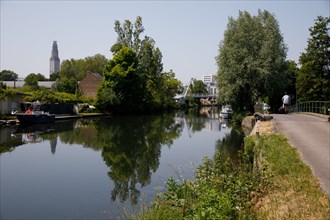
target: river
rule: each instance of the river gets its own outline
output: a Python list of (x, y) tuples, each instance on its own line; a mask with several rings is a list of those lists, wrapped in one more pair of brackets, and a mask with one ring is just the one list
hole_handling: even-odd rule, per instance
[(125, 211), (134, 212), (144, 204), (149, 204), (158, 193), (164, 190), (164, 183), (170, 176), (181, 181), (194, 178), (194, 169), (201, 164), (205, 156), (212, 158), (216, 149), (233, 160), (237, 157), (237, 152), (241, 145), (243, 138), (242, 132), (232, 128), (228, 121), (221, 121), (218, 117), (219, 108), (204, 108), (200, 110), (143, 116), (115, 116), (63, 121), (48, 124), (28, 126), (16, 125), (0, 127), (0, 219), (110, 219), (121, 217)]

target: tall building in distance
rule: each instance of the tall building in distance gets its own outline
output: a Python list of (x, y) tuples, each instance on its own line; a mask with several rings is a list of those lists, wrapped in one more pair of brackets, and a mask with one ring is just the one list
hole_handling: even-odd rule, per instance
[(52, 75), (50, 74), (56, 73), (60, 71), (60, 61), (58, 53), (58, 49), (57, 42), (55, 41), (53, 41), (52, 52), (51, 50), (50, 66), (50, 70), (49, 74)]

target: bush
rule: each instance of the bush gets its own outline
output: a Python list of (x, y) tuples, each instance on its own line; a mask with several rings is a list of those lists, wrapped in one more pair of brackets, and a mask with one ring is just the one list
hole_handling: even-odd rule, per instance
[[(213, 160), (205, 157), (203, 164), (197, 168), (195, 175), (196, 179), (183, 181), (176, 180), (169, 178), (165, 185), (166, 191), (160, 194), (150, 209), (138, 217), (142, 219), (158, 218), (160, 212), (162, 215), (161, 219), (193, 219), (245, 219), (254, 218), (254, 213), (252, 209), (253, 204), (250, 200), (264, 190), (262, 188), (266, 184), (262, 184), (268, 180), (264, 177), (263, 170), (259, 172), (253, 172), (252, 165), (250, 160), (246, 160), (248, 154), (242, 154), (239, 165), (231, 163), (229, 159), (223, 157), (221, 153), (217, 151)], [(253, 151), (249, 151), (248, 156), (253, 158)]]

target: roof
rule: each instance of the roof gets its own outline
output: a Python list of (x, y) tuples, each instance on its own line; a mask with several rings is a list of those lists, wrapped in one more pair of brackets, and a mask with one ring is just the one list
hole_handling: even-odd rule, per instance
[(94, 73), (89, 71), (87, 72), (85, 77), (89, 75), (91, 75), (95, 77), (96, 79), (101, 80), (102, 80), (102, 75), (98, 74), (100, 73)]

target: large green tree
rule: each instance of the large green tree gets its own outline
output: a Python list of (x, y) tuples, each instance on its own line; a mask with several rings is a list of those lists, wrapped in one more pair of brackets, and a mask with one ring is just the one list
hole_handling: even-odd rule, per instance
[(104, 74), (104, 79), (97, 94), (98, 104), (101, 109), (105, 109), (110, 108), (117, 111), (130, 110), (141, 111), (141, 106), (143, 90), (141, 81), (141, 77), (138, 73), (137, 69), (138, 61), (136, 54), (133, 50), (128, 47), (124, 47), (114, 55), (113, 59), (109, 61), (109, 62), (106, 66)]
[(219, 103), (230, 103), (235, 111), (251, 110), (255, 102), (261, 98), (268, 99), (271, 105), (275, 106), (275, 103), (280, 99), (288, 83), (288, 79), (286, 70), (287, 66), (285, 61), (287, 49), (280, 31), (278, 23), (274, 16), (267, 11), (259, 11), (257, 16), (252, 16), (247, 12), (240, 11), (237, 19), (230, 17), (224, 34), (224, 38), (220, 44), (218, 56), (216, 58), (218, 67), (217, 82), (219, 93)]
[[(115, 32), (118, 34), (117, 41), (110, 49), (114, 56), (113, 60), (110, 60), (104, 72), (104, 80), (100, 88), (97, 101), (100, 108), (104, 108), (120, 109), (121, 112), (126, 111), (145, 112), (168, 107), (174, 104), (172, 100), (174, 96), (173, 91), (179, 91), (181, 83), (174, 78), (174, 74), (163, 73), (162, 54), (159, 48), (155, 47), (155, 42), (151, 37), (145, 36), (142, 40), (140, 36), (144, 31), (141, 17), (138, 16), (134, 24), (130, 20), (126, 20), (121, 24), (117, 19), (115, 22)], [(127, 64), (134, 65), (134, 77), (128, 79), (129, 85), (124, 83), (119, 83), (114, 76), (114, 72), (119, 73), (129, 70), (121, 67)], [(126, 61), (126, 55), (135, 53), (134, 64)], [(129, 74), (119, 74), (123, 80), (129, 76)], [(116, 104), (118, 108), (114, 108), (114, 104)], [(116, 65), (122, 66), (118, 69)]]
[(19, 75), (14, 72), (10, 70), (2, 70), (0, 73), (0, 81), (12, 81), (17, 80), (18, 76)]
[(314, 26), (309, 29), (310, 33), (310, 37), (308, 40), (308, 45), (305, 52), (300, 57), (300, 64), (302, 65), (299, 72), (297, 80), (297, 95), (299, 101), (330, 101), (330, 36), (329, 32), (330, 28), (330, 17), (326, 17), (318, 16), (315, 22)]

